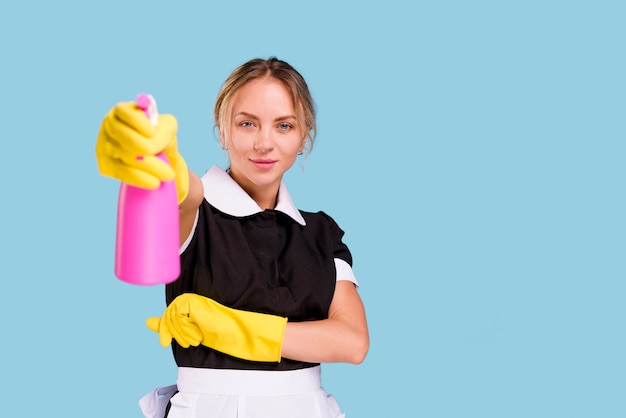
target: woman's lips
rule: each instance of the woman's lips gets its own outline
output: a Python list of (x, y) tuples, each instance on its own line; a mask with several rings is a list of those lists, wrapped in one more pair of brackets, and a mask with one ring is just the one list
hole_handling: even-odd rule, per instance
[(261, 159), (254, 159), (250, 161), (255, 165), (255, 167), (262, 170), (266, 170), (270, 169), (275, 165), (276, 161), (277, 160)]

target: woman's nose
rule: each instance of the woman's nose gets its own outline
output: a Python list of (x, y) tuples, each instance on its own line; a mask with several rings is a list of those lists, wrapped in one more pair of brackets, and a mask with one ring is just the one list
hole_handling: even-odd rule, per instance
[(258, 151), (267, 152), (273, 148), (273, 134), (271, 129), (260, 129), (257, 134), (255, 140), (254, 149)]

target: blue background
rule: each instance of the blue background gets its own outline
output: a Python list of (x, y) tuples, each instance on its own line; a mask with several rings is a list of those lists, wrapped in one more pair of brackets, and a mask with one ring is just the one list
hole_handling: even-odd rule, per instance
[(249, 58), (276, 56), (293, 64), (307, 79), (319, 109), (319, 138), (303, 169), (298, 162), (285, 179), (300, 209), (327, 211), (341, 224), (353, 254), (370, 325), (371, 351), (363, 365), (324, 365), (324, 385), (351, 417), (626, 417), (626, 370), (624, 329), (626, 285), (625, 120), (626, 112), (625, 5), (618, 1), (448, 1), (290, 2), (286, 1), (182, 2), (113, 0), (105, 2), (36, 1), (4, 2), (0, 7), (0, 132), (3, 150), (2, 279), (2, 405), (19, 417), (140, 417), (137, 399), (153, 387), (174, 383), (176, 370), (171, 355), (144, 325), (145, 318), (163, 312), (163, 287), (139, 287), (120, 282), (112, 273), (118, 183), (98, 174), (93, 150), (101, 117), (118, 101), (132, 100), (139, 91), (153, 93), (162, 112), (178, 116), (180, 150), (197, 173), (227, 162), (215, 138), (211, 114), (216, 92), (231, 70)]

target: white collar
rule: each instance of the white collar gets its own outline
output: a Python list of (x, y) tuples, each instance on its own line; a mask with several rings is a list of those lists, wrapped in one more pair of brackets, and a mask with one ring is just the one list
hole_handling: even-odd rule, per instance
[[(204, 187), (204, 197), (214, 207), (223, 212), (232, 216), (239, 217), (250, 216), (263, 211), (256, 203), (230, 176), (226, 171), (219, 167), (214, 165), (205, 173), (201, 179)], [(275, 210), (284, 213), (303, 226), (307, 224), (294, 204), (284, 182), (281, 181), (278, 193), (277, 203)]]

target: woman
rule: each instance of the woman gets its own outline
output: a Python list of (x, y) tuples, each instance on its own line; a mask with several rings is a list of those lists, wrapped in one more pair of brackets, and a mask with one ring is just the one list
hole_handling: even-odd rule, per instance
[[(175, 178), (180, 205), (181, 276), (166, 286), (167, 308), (161, 317), (148, 319), (148, 327), (159, 333), (161, 345), (171, 345), (179, 371), (176, 390), (165, 413), (171, 418), (192, 416), (223, 417), (343, 417), (332, 396), (327, 396), (320, 384), (320, 362), (362, 363), (370, 346), (365, 314), (351, 266), (351, 253), (342, 241), (343, 231), (324, 212), (310, 213), (297, 210), (281, 178), (305, 149), (312, 150), (316, 129), (314, 104), (304, 78), (290, 65), (275, 58), (252, 59), (233, 71), (217, 96), (214, 115), (222, 147), (229, 152), (230, 166), (227, 171), (214, 166), (200, 178), (188, 170), (176, 147), (176, 121), (172, 115), (161, 115), (155, 128), (133, 103), (119, 103), (104, 119), (95, 149), (101, 173), (140, 187), (155, 188), (162, 181)], [(151, 416), (149, 402), (165, 392), (162, 388), (142, 399), (144, 414)], [(168, 166), (152, 155), (164, 151), (172, 166)]]

